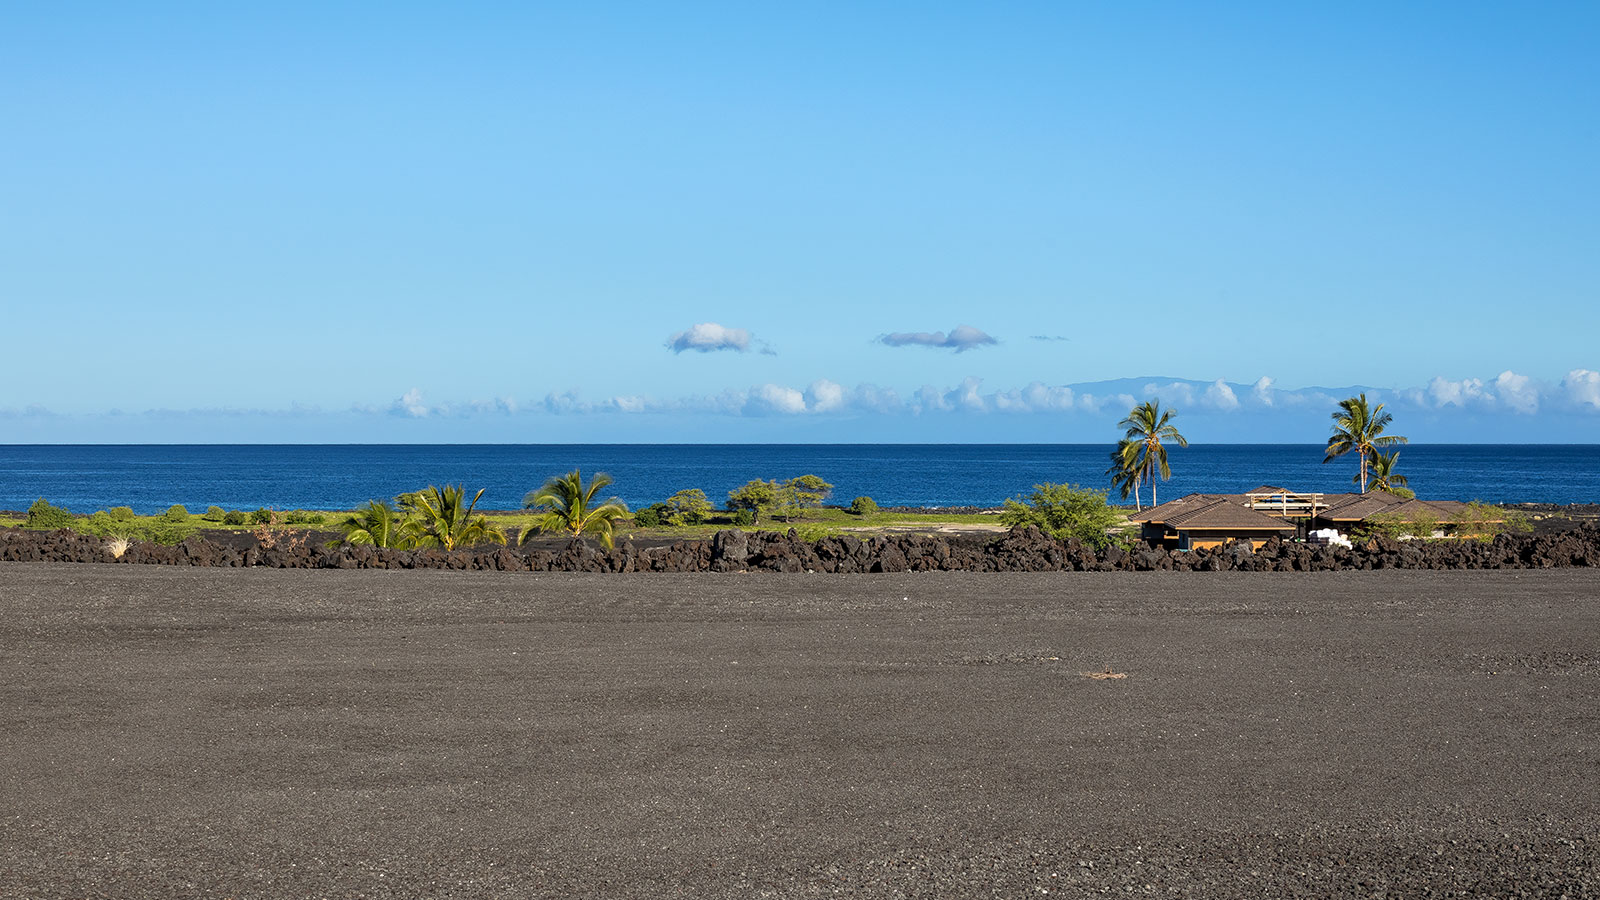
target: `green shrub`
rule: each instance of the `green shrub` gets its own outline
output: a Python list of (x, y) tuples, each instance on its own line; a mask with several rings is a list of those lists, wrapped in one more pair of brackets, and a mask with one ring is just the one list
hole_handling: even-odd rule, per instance
[(849, 512), (856, 515), (865, 517), (874, 514), (878, 512), (878, 506), (874, 500), (869, 496), (860, 496), (851, 501), (849, 508)]
[(265, 508), (259, 508), (250, 515), (250, 520), (252, 524), (263, 525), (268, 525), (272, 524), (275, 517), (275, 513)]
[(304, 510), (297, 510), (289, 511), (285, 516), (284, 520), (286, 524), (295, 525), (309, 524), (311, 520), (311, 514)]
[(73, 516), (67, 509), (51, 505), (44, 498), (40, 497), (28, 508), (26, 525), (30, 528), (49, 529), (70, 528), (73, 524)]
[(250, 514), (242, 510), (232, 510), (225, 513), (222, 521), (225, 525), (232, 526), (243, 526), (249, 523), (250, 518)]
[(1094, 547), (1103, 547), (1114, 542), (1111, 532), (1119, 527), (1122, 520), (1117, 511), (1106, 503), (1107, 492), (1068, 484), (1047, 483), (1034, 485), (1034, 490), (1023, 499), (1008, 499), (999, 518), (1002, 524), (1012, 527), (1031, 524), (1059, 539), (1075, 538)]
[(321, 513), (310, 513), (306, 519), (306, 524), (319, 525), (326, 523), (326, 517)]
[(1501, 533), (1530, 533), (1534, 528), (1527, 516), (1519, 511), (1505, 509), (1475, 500), (1465, 505), (1456, 528), (1456, 534), (1464, 538), (1489, 540)]
[(131, 507), (125, 506), (116, 506), (107, 511), (109, 516), (114, 520), (126, 522), (132, 521), (137, 517), (134, 511)]
[(735, 511), (732, 517), (732, 524), (738, 527), (750, 527), (754, 525), (756, 521), (756, 514), (754, 510), (747, 508), (743, 508)]
[(222, 507), (213, 505), (208, 507), (207, 512), (202, 516), (204, 520), (212, 522), (223, 522), (226, 516), (226, 512)]
[(186, 508), (180, 504), (174, 504), (163, 513), (161, 518), (165, 521), (175, 523), (188, 521), (189, 514)]
[(653, 528), (660, 527), (666, 523), (670, 508), (664, 503), (657, 503), (636, 510), (633, 514), (633, 519), (635, 526), (643, 528)]
[(131, 537), (166, 545), (175, 545), (195, 533), (197, 527), (189, 523), (170, 520), (163, 518), (147, 524)]
[(678, 491), (665, 501), (671, 512), (667, 518), (667, 523), (676, 526), (700, 524), (705, 521), (714, 508), (703, 491), (697, 488)]
[(757, 522), (762, 514), (787, 521), (799, 516), (803, 508), (815, 506), (828, 496), (834, 486), (813, 475), (803, 475), (783, 482), (754, 480), (729, 493), (727, 508), (731, 511), (748, 510)]
[(114, 517), (112, 513), (102, 510), (94, 513), (84, 520), (76, 525), (76, 530), (81, 533), (103, 538), (123, 536), (130, 530), (127, 523)]

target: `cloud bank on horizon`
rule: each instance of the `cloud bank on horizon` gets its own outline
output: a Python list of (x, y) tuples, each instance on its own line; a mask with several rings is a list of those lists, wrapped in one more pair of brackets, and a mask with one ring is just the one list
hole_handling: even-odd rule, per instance
[[(905, 391), (864, 382), (851, 387), (822, 377), (802, 386), (767, 383), (711, 393), (669, 397), (629, 394), (589, 399), (576, 391), (550, 392), (538, 400), (522, 402), (508, 396), (489, 400), (432, 402), (415, 386), (385, 406), (357, 405), (335, 410), (300, 405), (278, 410), (227, 409), (153, 410), (132, 414), (114, 410), (88, 417), (128, 422), (142, 418), (169, 422), (253, 419), (283, 421), (333, 419), (470, 424), (475, 422), (585, 419), (592, 420), (655, 416), (701, 420), (753, 420), (803, 423), (794, 438), (819, 441), (816, 423), (836, 423), (848, 429), (873, 420), (934, 422), (949, 417), (994, 416), (997, 420), (1075, 423), (1086, 433), (1101, 434), (1138, 402), (1154, 399), (1180, 412), (1180, 421), (1212, 429), (1212, 440), (1228, 440), (1230, 422), (1299, 423), (1301, 428), (1323, 424), (1339, 399), (1363, 391), (1397, 416), (1395, 431), (1421, 438), (1452, 423), (1535, 422), (1542, 417), (1578, 421), (1600, 436), (1600, 371), (1579, 368), (1554, 381), (1542, 381), (1507, 370), (1491, 378), (1434, 378), (1425, 386), (1394, 389), (1365, 386), (1280, 388), (1270, 375), (1248, 383), (1149, 378), (1053, 385), (1040, 381), (1012, 387), (986, 388), (982, 379), (970, 376), (948, 386), (925, 384)], [(21, 409), (0, 409), (0, 420), (48, 425), (87, 417), (64, 416), (38, 406)]]

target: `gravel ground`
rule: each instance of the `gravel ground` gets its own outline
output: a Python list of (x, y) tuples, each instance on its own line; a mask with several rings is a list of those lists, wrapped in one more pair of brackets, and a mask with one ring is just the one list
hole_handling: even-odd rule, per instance
[(0, 564), (0, 897), (921, 897), (1600, 896), (1600, 573), (1589, 571), (1280, 574), (590, 576), (406, 571), (299, 571)]

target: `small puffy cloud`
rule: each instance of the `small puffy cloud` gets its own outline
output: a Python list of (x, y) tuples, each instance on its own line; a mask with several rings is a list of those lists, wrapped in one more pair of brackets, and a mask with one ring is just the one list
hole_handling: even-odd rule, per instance
[(1463, 407), (1472, 402), (1482, 402), (1490, 396), (1485, 392), (1483, 380), (1471, 378), (1459, 380), (1451, 380), (1438, 376), (1430, 381), (1424, 395), (1427, 401), (1437, 407), (1452, 406)]
[(1600, 410), (1600, 372), (1583, 369), (1576, 369), (1570, 371), (1562, 380), (1561, 387), (1567, 400), (1575, 405), (1588, 407), (1593, 410)]
[(1504, 409), (1523, 414), (1533, 414), (1538, 411), (1543, 391), (1540, 385), (1530, 377), (1506, 370), (1488, 382), (1478, 378), (1450, 379), (1440, 376), (1433, 378), (1425, 389), (1402, 391), (1401, 396), (1425, 408), (1443, 409), (1447, 407), (1486, 410)]
[(1495, 393), (1503, 404), (1518, 413), (1529, 414), (1537, 413), (1539, 406), (1539, 390), (1530, 377), (1516, 374), (1509, 370), (1503, 372), (1495, 379), (1494, 386)]
[(784, 415), (792, 415), (806, 412), (807, 408), (804, 394), (798, 390), (774, 384), (765, 384), (751, 390), (743, 409), (746, 414), (763, 415), (779, 414)]
[(804, 399), (806, 408), (812, 412), (829, 412), (842, 408), (846, 403), (845, 391), (841, 385), (826, 379), (819, 379), (811, 384), (805, 393)]
[(910, 346), (922, 346), (938, 348), (953, 349), (958, 353), (984, 346), (998, 343), (996, 339), (977, 328), (967, 325), (959, 325), (947, 334), (941, 331), (937, 332), (894, 333), (882, 335), (878, 338), (878, 342), (891, 347)]
[(1146, 384), (1143, 389), (1143, 393), (1147, 398), (1164, 400), (1164, 405), (1178, 407), (1195, 405), (1196, 400), (1193, 386), (1184, 382), (1171, 382), (1164, 385), (1153, 383)]
[(405, 393), (391, 405), (390, 410), (393, 414), (403, 416), (415, 418), (422, 418), (428, 416), (432, 410), (423, 402), (420, 390), (414, 387)]
[(1059, 386), (1048, 386), (1036, 380), (1022, 389), (995, 393), (991, 398), (996, 411), (1022, 413), (1047, 412), (1067, 412), (1074, 409), (1077, 398), (1071, 387)]
[(1202, 398), (1204, 405), (1223, 411), (1231, 411), (1239, 408), (1239, 402), (1236, 395), (1232, 389), (1224, 380), (1219, 378), (1215, 382), (1208, 386)]
[(1262, 406), (1273, 406), (1273, 392), (1274, 378), (1263, 376), (1253, 384), (1251, 391), (1251, 398)]
[(917, 412), (932, 411), (942, 411), (950, 409), (943, 392), (932, 385), (925, 384), (917, 389), (913, 397), (913, 411)]
[(737, 352), (749, 351), (752, 340), (750, 332), (744, 329), (728, 328), (718, 323), (698, 323), (683, 331), (677, 332), (670, 337), (666, 346), (676, 354), (691, 350), (703, 353), (724, 350), (731, 350)]

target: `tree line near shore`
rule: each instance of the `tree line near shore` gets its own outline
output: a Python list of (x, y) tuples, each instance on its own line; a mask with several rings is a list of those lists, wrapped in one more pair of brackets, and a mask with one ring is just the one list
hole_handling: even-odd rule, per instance
[[(485, 489), (469, 495), (466, 486), (447, 484), (399, 494), (393, 501), (373, 499), (332, 524), (345, 543), (395, 549), (444, 549), (510, 542), (505, 532), (476, 509)], [(523, 498), (523, 509), (533, 512), (533, 522), (519, 537), (519, 545), (549, 534), (594, 538), (610, 549), (618, 523), (630, 519), (639, 528), (666, 528), (698, 525), (709, 521), (715, 508), (701, 488), (682, 489), (664, 500), (631, 512), (618, 497), (599, 498), (614, 481), (602, 472), (585, 482), (579, 469), (551, 478)], [(1129, 542), (1122, 517), (1107, 503), (1108, 491), (1043, 481), (1024, 496), (1006, 500), (998, 521), (1006, 526), (1034, 525), (1059, 538), (1075, 538), (1094, 546)], [(1188, 442), (1172, 422), (1178, 413), (1156, 399), (1134, 407), (1118, 425), (1125, 433), (1111, 453), (1111, 486), (1141, 509), (1140, 489), (1149, 482), (1152, 506), (1157, 505), (1156, 482), (1171, 479), (1168, 444), (1186, 448)], [(1352, 480), (1365, 492), (1370, 487), (1412, 497), (1404, 476), (1394, 470), (1400, 451), (1382, 452), (1408, 440), (1385, 432), (1393, 420), (1382, 404), (1370, 405), (1364, 393), (1339, 402), (1323, 463), (1355, 452), (1360, 466)], [(40, 498), (28, 511), (27, 528), (67, 528), (124, 542), (136, 539), (175, 544), (196, 530), (186, 509), (176, 505), (152, 520), (139, 520), (128, 507), (118, 507), (81, 518)], [(831, 496), (833, 485), (809, 473), (782, 481), (754, 479), (727, 493), (728, 525), (753, 528), (764, 520), (790, 523)], [(280, 525), (324, 525), (322, 513), (226, 510), (212, 505), (201, 519), (227, 526), (254, 525), (265, 542)], [(879, 510), (873, 498), (861, 495), (852, 501), (847, 511), (865, 520)]]

